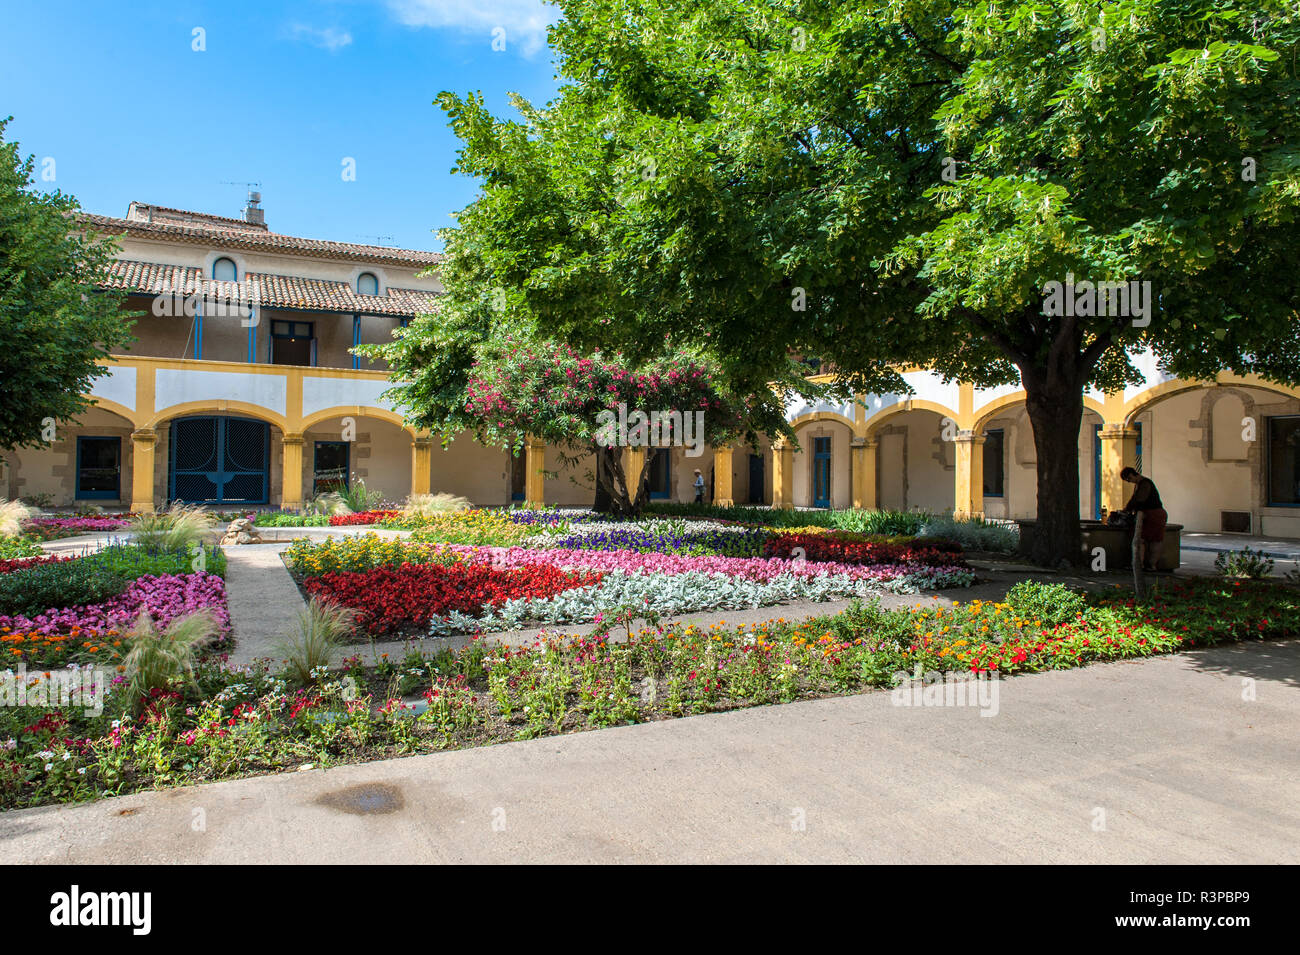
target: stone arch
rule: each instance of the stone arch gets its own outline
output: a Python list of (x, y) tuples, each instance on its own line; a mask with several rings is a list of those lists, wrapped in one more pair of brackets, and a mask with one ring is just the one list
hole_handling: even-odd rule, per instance
[(1131, 426), (1138, 416), (1163, 400), (1185, 392), (1203, 389), (1230, 388), (1251, 388), (1273, 392), (1285, 398), (1300, 399), (1300, 389), (1287, 387), (1250, 376), (1225, 375), (1214, 381), (1175, 379), (1153, 386), (1140, 392), (1124, 403), (1124, 426)]
[(302, 419), (300, 430), (304, 432), (319, 423), (334, 418), (352, 416), (375, 418), (397, 426), (410, 434), (413, 438), (417, 436), (417, 429), (410, 425), (397, 412), (374, 406), (354, 406), (336, 406), (315, 412)]
[(942, 404), (922, 399), (908, 399), (890, 406), (874, 414), (863, 423), (860, 434), (868, 438), (874, 437), (883, 425), (887, 424), (890, 418), (913, 411), (930, 411), (942, 418), (952, 419), (955, 425), (961, 420), (959, 412)]
[(858, 426), (853, 420), (836, 412), (817, 411), (807, 414), (801, 415), (789, 422), (796, 434), (802, 429), (811, 424), (819, 422), (834, 421), (845, 426), (856, 435)]
[(263, 406), (236, 400), (204, 400), (173, 405), (156, 412), (140, 425), (140, 429), (157, 429), (174, 419), (183, 417), (207, 415), (230, 416), (251, 418), (268, 423), (282, 432), (291, 432), (295, 429), (290, 427), (285, 417), (270, 410)]
[[(977, 432), (982, 432), (990, 421), (1018, 405), (1022, 405), (1026, 402), (1027, 396), (1025, 390), (1019, 390), (1010, 394), (999, 397), (978, 409), (972, 429)], [(1104, 407), (1102, 403), (1089, 395), (1083, 395), (1083, 402), (1085, 410), (1094, 412), (1105, 420)]]
[(117, 402), (106, 398), (94, 397), (88, 408), (99, 408), (112, 413), (124, 419), (134, 428), (137, 420), (136, 412)]

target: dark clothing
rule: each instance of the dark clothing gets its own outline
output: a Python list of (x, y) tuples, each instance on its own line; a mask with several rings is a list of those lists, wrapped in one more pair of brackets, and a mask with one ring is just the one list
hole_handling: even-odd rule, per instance
[(1143, 522), (1141, 530), (1141, 539), (1148, 542), (1160, 542), (1164, 539), (1168, 513), (1162, 508), (1144, 510)]
[(1158, 490), (1152, 481), (1146, 477), (1142, 477), (1137, 484), (1133, 495), (1123, 509), (1128, 512), (1164, 510)]

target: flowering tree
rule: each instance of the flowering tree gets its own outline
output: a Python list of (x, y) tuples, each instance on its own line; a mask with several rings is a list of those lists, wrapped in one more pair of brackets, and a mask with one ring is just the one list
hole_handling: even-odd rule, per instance
[(785, 425), (768, 395), (750, 401), (727, 392), (704, 362), (686, 358), (662, 359), (640, 368), (631, 367), (618, 356), (607, 357), (598, 352), (584, 357), (568, 346), (509, 344), (495, 356), (472, 363), (466, 380), (463, 424), (483, 442), (518, 450), (529, 435), (576, 452), (591, 451), (595, 456), (596, 496), (617, 513), (639, 513), (647, 498), (650, 469), (644, 466), (637, 482), (631, 484), (622, 463), (622, 448), (686, 446), (689, 453), (760, 431), (772, 435)]

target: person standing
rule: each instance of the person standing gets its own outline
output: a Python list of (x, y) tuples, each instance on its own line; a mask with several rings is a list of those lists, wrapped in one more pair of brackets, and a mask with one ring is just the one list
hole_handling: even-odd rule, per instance
[(693, 484), (695, 495), (694, 499), (695, 503), (700, 504), (704, 503), (705, 482), (701, 470), (697, 468), (694, 471), (694, 480)]
[(1145, 572), (1155, 572), (1164, 539), (1168, 515), (1162, 504), (1158, 489), (1150, 478), (1142, 475), (1136, 468), (1126, 466), (1119, 475), (1123, 481), (1136, 485), (1133, 493), (1123, 511), (1134, 515), (1134, 526), (1132, 544), (1132, 559), (1135, 595), (1138, 600), (1145, 599)]

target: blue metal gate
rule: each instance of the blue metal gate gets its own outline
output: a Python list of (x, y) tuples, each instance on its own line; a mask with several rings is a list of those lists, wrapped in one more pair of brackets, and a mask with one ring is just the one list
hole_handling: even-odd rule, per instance
[(169, 499), (192, 503), (211, 503), (266, 504), (269, 498), (269, 424), (255, 420), (233, 417), (204, 416), (177, 419), (171, 424), (169, 452)]

